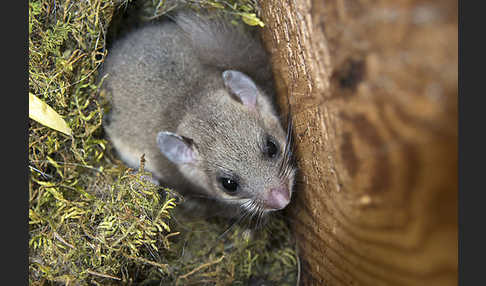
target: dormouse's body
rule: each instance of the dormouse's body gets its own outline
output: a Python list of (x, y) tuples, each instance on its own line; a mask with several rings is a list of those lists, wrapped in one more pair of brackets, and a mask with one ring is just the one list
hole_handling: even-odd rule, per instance
[(228, 204), (228, 206), (259, 213), (284, 208), (290, 200), (295, 171), (290, 163), (289, 136), (282, 127), (270, 99), (272, 91), (271, 72), (266, 55), (259, 41), (248, 33), (241, 31), (220, 19), (211, 20), (189, 13), (179, 13), (174, 20), (150, 25), (130, 33), (115, 43), (104, 64), (103, 74), (108, 74), (103, 86), (112, 96), (112, 110), (105, 125), (105, 129), (121, 158), (131, 167), (137, 167), (141, 156), (145, 153), (146, 167), (163, 185), (171, 187), (185, 194), (200, 194)]

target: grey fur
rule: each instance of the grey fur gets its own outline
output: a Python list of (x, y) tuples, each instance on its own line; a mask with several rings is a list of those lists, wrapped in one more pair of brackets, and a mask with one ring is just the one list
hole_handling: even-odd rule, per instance
[[(272, 159), (264, 157), (263, 151), (268, 134), (277, 141), (282, 152), (286, 143), (286, 134), (280, 123), (268, 91), (272, 85), (269, 61), (261, 44), (252, 34), (233, 27), (219, 18), (212, 20), (183, 11), (175, 16), (175, 23), (170, 21), (149, 25), (130, 33), (115, 43), (104, 64), (103, 73), (108, 75), (103, 86), (112, 96), (112, 109), (109, 121), (104, 127), (120, 156), (130, 167), (138, 167), (140, 156), (145, 153), (146, 167), (162, 184), (172, 187), (186, 195), (203, 196), (231, 205), (239, 206), (250, 212), (266, 212), (264, 205), (266, 192), (271, 188), (284, 184), (288, 187), (290, 197), (295, 171), (291, 165), (283, 177), (279, 166), (285, 156)], [(222, 74), (226, 70), (237, 70), (246, 74), (258, 84), (256, 106), (250, 108), (236, 99), (225, 85)], [(171, 150), (169, 156), (177, 156), (174, 150), (182, 150), (159, 145), (165, 142), (175, 143), (174, 138), (184, 140), (192, 150), (193, 161), (176, 164), (167, 159), (162, 153)], [(231, 195), (223, 191), (220, 176), (233, 176), (238, 179), (240, 189), (236, 195)], [(159, 132), (175, 136), (167, 140), (158, 137)]]

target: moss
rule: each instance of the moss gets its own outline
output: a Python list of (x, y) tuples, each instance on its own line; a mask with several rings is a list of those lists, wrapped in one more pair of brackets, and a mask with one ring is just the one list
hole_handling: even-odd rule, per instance
[[(29, 279), (30, 285), (71, 284), (117, 285), (122, 284), (159, 285), (160, 281), (167, 285), (246, 285), (250, 279), (268, 279), (282, 285), (295, 285), (297, 263), (293, 240), (285, 221), (281, 219), (271, 220), (269, 224), (250, 238), (244, 235), (246, 229), (239, 225), (229, 228), (228, 222), (222, 219), (186, 219), (177, 207), (183, 199), (174, 191), (152, 184), (148, 178), (152, 175), (142, 169), (136, 171), (128, 169), (116, 157), (109, 142), (105, 139), (102, 127), (102, 118), (109, 108), (107, 96), (99, 91), (98, 70), (106, 55), (107, 30), (117, 13), (132, 5), (130, 1), (96, 0), (88, 1), (30, 0), (29, 5), (29, 90), (61, 115), (73, 131), (71, 137), (30, 120), (29, 125)], [(259, 14), (254, 1), (192, 1), (218, 9), (224, 9), (240, 20), (242, 13)], [(142, 1), (144, 20), (163, 15), (164, 1)]]
[[(30, 224), (37, 227), (31, 228), (29, 245), (31, 252), (31, 279), (35, 277), (44, 277), (50, 280), (74, 281), (87, 279), (90, 275), (101, 277), (105, 276), (114, 277), (118, 276), (117, 280), (129, 280), (129, 277), (120, 276), (119, 270), (125, 268), (129, 273), (134, 263), (148, 263), (137, 258), (144, 257), (149, 251), (157, 252), (170, 249), (169, 237), (179, 234), (170, 230), (170, 212), (178, 202), (177, 196), (169, 190), (160, 190), (144, 178), (151, 174), (140, 172), (135, 173), (127, 170), (112, 181), (99, 172), (95, 177), (99, 180), (93, 185), (97, 188), (89, 191), (75, 186), (72, 193), (54, 183), (34, 181), (44, 187), (38, 197), (40, 203), (29, 210)], [(152, 265), (163, 271), (168, 272), (167, 265), (151, 261)]]

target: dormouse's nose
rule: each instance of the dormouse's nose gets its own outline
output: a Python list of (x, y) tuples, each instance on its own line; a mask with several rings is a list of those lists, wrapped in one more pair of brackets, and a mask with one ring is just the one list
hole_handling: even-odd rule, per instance
[(277, 210), (282, 209), (287, 206), (290, 200), (290, 196), (288, 188), (286, 185), (282, 184), (281, 186), (275, 187), (270, 188), (266, 195), (265, 196), (264, 203), (267, 208)]

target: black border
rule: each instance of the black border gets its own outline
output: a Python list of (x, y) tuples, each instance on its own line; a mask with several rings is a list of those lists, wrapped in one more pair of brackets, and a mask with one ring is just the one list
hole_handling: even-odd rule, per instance
[[(472, 1), (459, 1), (458, 9), (459, 17), (459, 72), (458, 101), (459, 120), (458, 135), (458, 170), (459, 187), (458, 196), (459, 210), (458, 215), (459, 285), (480, 285), (484, 283), (484, 264), (485, 256), (484, 245), (486, 238), (484, 234), (484, 219), (485, 200), (480, 198), (486, 189), (484, 181), (485, 175), (483, 166), (485, 157), (484, 152), (486, 142), (483, 138), (485, 127), (485, 105), (481, 102), (486, 96), (482, 83), (486, 81), (483, 70), (485, 65), (484, 24), (478, 20), (485, 18), (484, 11), (478, 4), (476, 8), (471, 4), (480, 2)], [(470, 226), (466, 231), (466, 225)]]
[[(28, 252), (28, 209), (28, 127), (29, 123), (28, 112), (28, 53), (28, 1), (9, 1), (2, 4), (3, 13), (0, 22), (3, 28), (2, 55), (2, 66), (4, 71), (3, 75), (1, 105), (3, 109), (1, 113), (2, 130), (3, 176), (3, 183), (0, 189), (3, 197), (1, 210), (2, 222), (2, 246), (4, 250), (2, 254), (3, 260), (1, 284), (28, 285)], [(12, 280), (16, 283), (8, 283)]]

